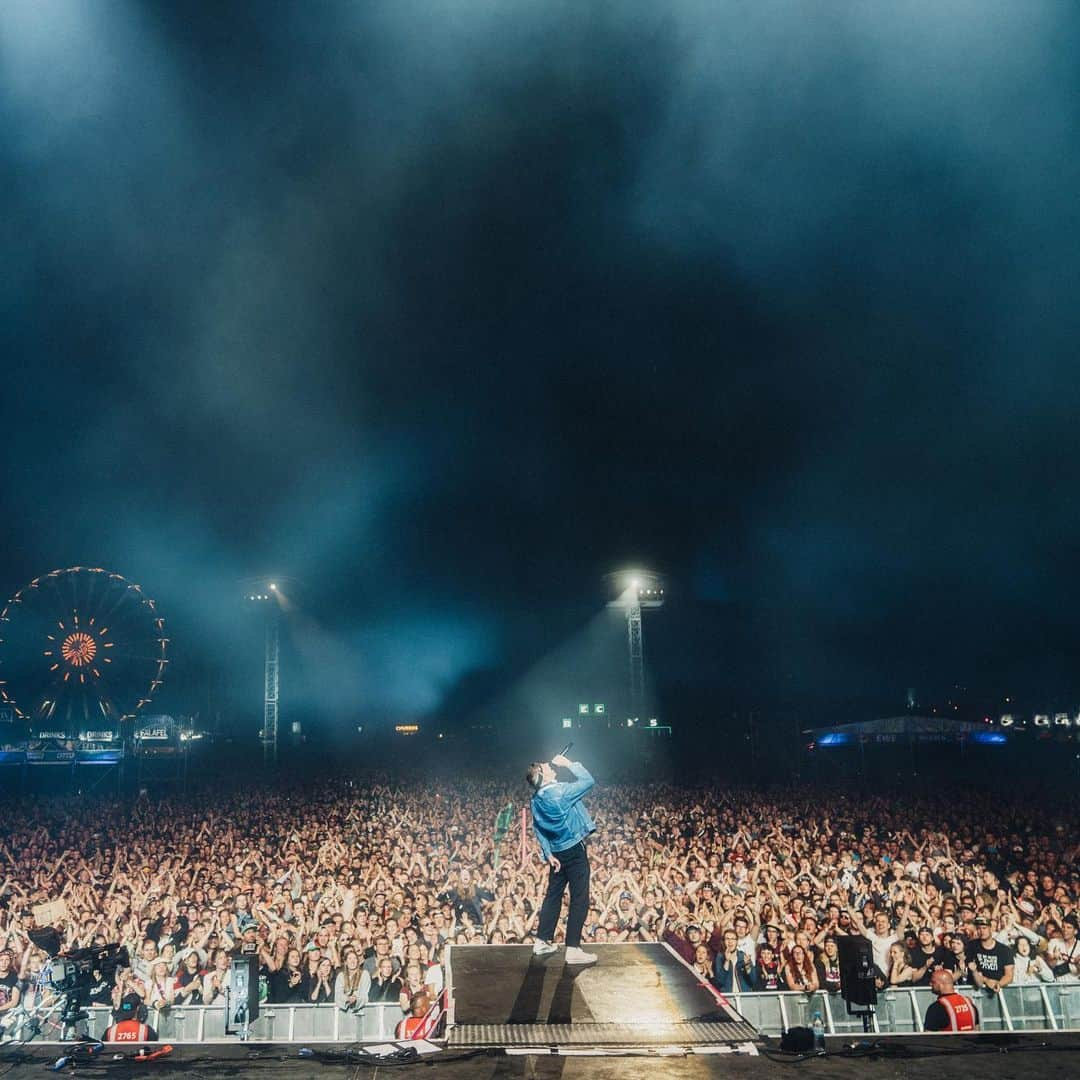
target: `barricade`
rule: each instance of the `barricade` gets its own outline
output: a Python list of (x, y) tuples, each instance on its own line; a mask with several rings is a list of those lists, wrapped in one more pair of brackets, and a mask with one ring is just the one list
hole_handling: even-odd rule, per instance
[[(259, 1017), (250, 1027), (249, 1039), (282, 1043), (311, 1042), (393, 1042), (397, 1025), (405, 1014), (396, 1002), (367, 1004), (359, 1013), (346, 1013), (335, 1005), (261, 1004)], [(997, 994), (970, 987), (958, 988), (974, 1000), (980, 1013), (982, 1032), (1080, 1031), (1080, 980), (1034, 985), (1010, 985)], [(725, 995), (741, 1015), (763, 1035), (779, 1036), (788, 1027), (811, 1026), (815, 1012), (820, 1012), (828, 1035), (862, 1035), (862, 1017), (848, 1015), (840, 994), (765, 991), (757, 993), (732, 993)], [(162, 1040), (177, 1043), (203, 1043), (235, 1038), (224, 1034), (224, 1006), (175, 1006), (165, 1010), (150, 1010), (148, 1021)], [(922, 1033), (926, 1008), (936, 997), (928, 988), (897, 988), (881, 990), (871, 1026), (875, 1034)], [(88, 1034), (100, 1038), (111, 1021), (111, 1010), (103, 1007), (89, 1007)], [(55, 1015), (44, 1024), (38, 1039), (49, 1042), (60, 1037)], [(29, 1033), (25, 1024), (14, 1024), (10, 1036), (25, 1038)]]
[[(1042, 1031), (1080, 1030), (1080, 979), (1042, 984), (1010, 985), (998, 993), (962, 986), (957, 989), (972, 998), (980, 1012), (980, 1030), (985, 1032)], [(827, 1035), (854, 1035), (863, 1033), (862, 1017), (848, 1015), (844, 1001), (839, 994), (765, 991), (757, 993), (732, 993), (725, 995), (740, 1013), (764, 1035), (779, 1035), (787, 1028), (812, 1025), (814, 1014), (820, 1012)], [(936, 998), (929, 988), (894, 987), (879, 992), (877, 1008), (872, 1019), (872, 1031), (885, 1034), (922, 1032), (926, 1009)]]
[[(287, 1004), (262, 1003), (258, 1020), (250, 1025), (249, 1038), (253, 1040), (280, 1042), (393, 1042), (397, 1025), (405, 1015), (397, 1002), (368, 1004), (359, 1012), (345, 1012), (335, 1005)], [(186, 1043), (203, 1043), (236, 1038), (225, 1034), (225, 1006), (173, 1006), (164, 1010), (150, 1009), (147, 1021), (162, 1042)], [(104, 1007), (88, 1007), (86, 1026), (90, 1037), (101, 1038), (112, 1021), (111, 1009)], [(38, 1040), (56, 1041), (61, 1035), (57, 1018), (54, 1014), (43, 1025)], [(17, 1040), (28, 1037), (29, 1031), (24, 1021), (12, 1027), (11, 1035)]]

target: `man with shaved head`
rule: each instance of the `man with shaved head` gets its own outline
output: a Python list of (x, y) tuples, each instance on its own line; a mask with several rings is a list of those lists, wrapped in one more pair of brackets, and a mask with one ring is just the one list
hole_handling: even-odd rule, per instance
[(938, 996), (937, 1000), (928, 1006), (924, 1021), (924, 1029), (929, 1032), (953, 1032), (974, 1031), (978, 1029), (979, 1017), (978, 1010), (971, 1000), (955, 990), (953, 973), (945, 968), (937, 968), (931, 978), (931, 988)]

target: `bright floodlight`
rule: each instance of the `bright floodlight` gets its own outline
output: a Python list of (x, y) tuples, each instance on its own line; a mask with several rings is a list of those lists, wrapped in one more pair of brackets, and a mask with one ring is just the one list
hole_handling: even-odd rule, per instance
[(277, 590), (277, 586), (274, 582), (269, 584), (269, 589), (272, 590)]
[(664, 598), (664, 580), (661, 574), (645, 568), (640, 565), (633, 565), (605, 575), (609, 606), (628, 608), (634, 605), (652, 609), (663, 606)]

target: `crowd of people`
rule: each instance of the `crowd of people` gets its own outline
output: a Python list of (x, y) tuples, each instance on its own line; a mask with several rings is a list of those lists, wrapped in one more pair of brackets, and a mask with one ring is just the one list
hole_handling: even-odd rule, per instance
[[(369, 1002), (395, 1003), (404, 1015), (441, 992), (446, 943), (532, 943), (548, 871), (522, 813), (530, 794), (518, 783), (483, 780), (421, 781), (357, 775), (266, 790), (225, 787), (140, 797), (26, 797), (4, 803), (0, 833), (0, 1015), (50, 993), (38, 977), (47, 958), (31, 939), (35, 908), (50, 901), (65, 949), (124, 944), (132, 960), (102, 992), (102, 1001), (138, 997), (150, 1009), (221, 1004), (231, 955), (256, 954), (263, 997), (271, 1003), (315, 1003), (356, 1011)], [(664, 785), (606, 785), (601, 781), (588, 800), (598, 830), (589, 840), (593, 879), (584, 942), (666, 941), (719, 990), (839, 990), (838, 936), (855, 932), (870, 939), (879, 987), (927, 985), (937, 968), (951, 970), (957, 982), (993, 992), (1008, 984), (1080, 978), (1080, 862), (1075, 807), (1046, 809), (1006, 795), (846, 796), (835, 791), (681, 788)]]

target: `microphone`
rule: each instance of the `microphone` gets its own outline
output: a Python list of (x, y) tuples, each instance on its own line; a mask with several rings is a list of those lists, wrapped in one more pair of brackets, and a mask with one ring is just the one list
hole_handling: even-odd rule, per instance
[(565, 756), (569, 750), (574, 746), (572, 741), (566, 744), (555, 756)]

